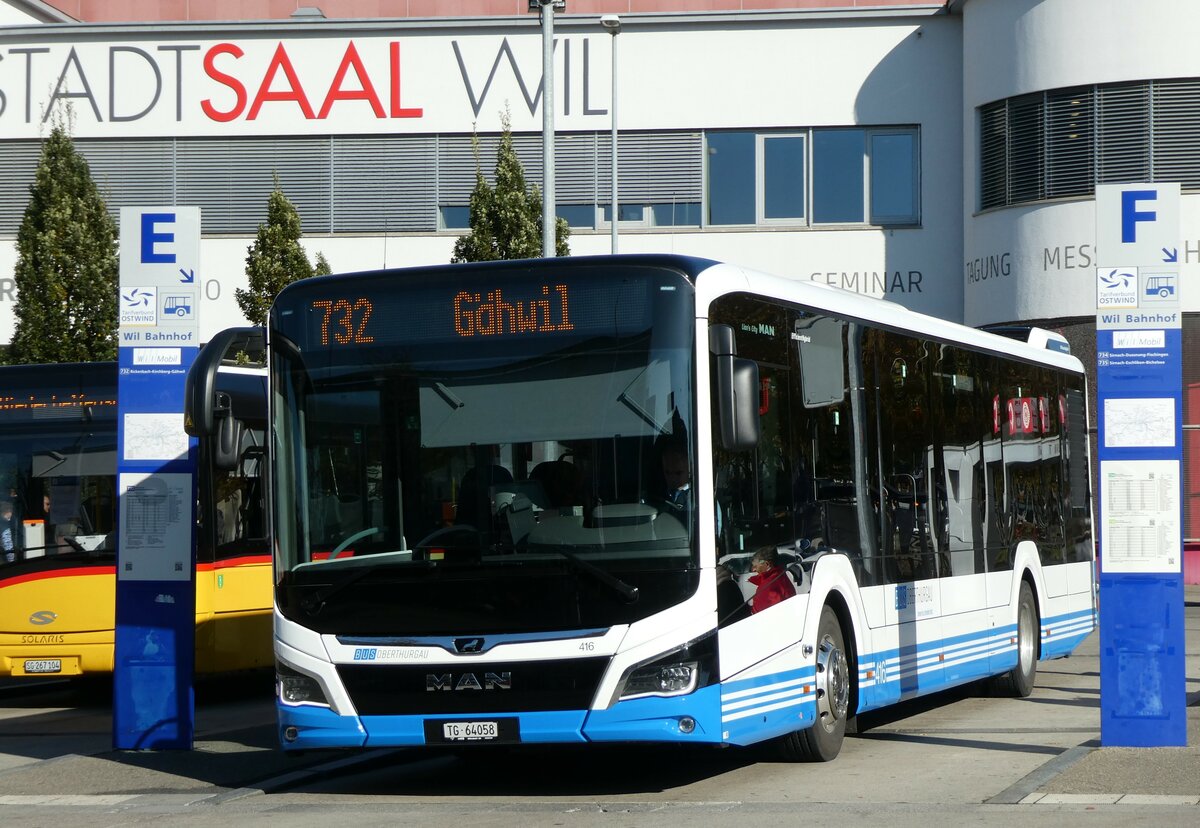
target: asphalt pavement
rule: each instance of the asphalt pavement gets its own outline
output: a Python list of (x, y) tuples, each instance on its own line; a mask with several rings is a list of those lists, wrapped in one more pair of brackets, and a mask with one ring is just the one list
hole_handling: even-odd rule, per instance
[[(413, 752), (381, 750), (358, 753), (314, 752), (295, 757), (277, 749), (269, 676), (237, 679), (259, 683), (236, 694), (217, 684), (199, 688), (193, 751), (112, 751), (111, 722), (103, 707), (49, 707), (27, 699), (17, 705), (0, 696), (0, 805), (114, 806), (156, 803), (170, 807), (203, 802), (213, 804), (296, 789), (316, 781), (417, 755)], [(1068, 730), (1075, 744), (1056, 753), (1030, 772), (1027, 765), (1014, 764), (1011, 778), (989, 765), (994, 794), (983, 802), (998, 805), (1155, 805), (1196, 806), (1200, 825), (1200, 585), (1186, 587), (1188, 736), (1186, 747), (1125, 748), (1101, 745), (1097, 633), (1092, 635), (1077, 652), (1068, 683), (1054, 666), (1063, 662), (1042, 662), (1033, 699), (1054, 703), (1022, 706), (1021, 726), (1062, 732), (1059, 685), (1069, 683), (1077, 727)], [(1004, 727), (996, 727), (992, 740), (1004, 740)], [(921, 741), (921, 731), (905, 737)], [(923, 710), (939, 702), (924, 700)]]

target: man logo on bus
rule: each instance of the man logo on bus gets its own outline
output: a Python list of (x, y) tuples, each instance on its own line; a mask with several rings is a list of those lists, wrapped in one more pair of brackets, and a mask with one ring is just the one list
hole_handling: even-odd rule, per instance
[(511, 690), (511, 671), (503, 672), (484, 672), (482, 681), (473, 673), (463, 673), (455, 677), (452, 673), (438, 674), (426, 674), (426, 692), (457, 690)]

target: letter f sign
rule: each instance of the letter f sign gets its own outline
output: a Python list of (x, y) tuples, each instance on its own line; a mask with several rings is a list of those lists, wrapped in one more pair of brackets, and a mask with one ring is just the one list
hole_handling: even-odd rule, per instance
[(1139, 201), (1157, 201), (1157, 191), (1153, 190), (1121, 191), (1121, 214), (1122, 244), (1136, 243), (1137, 222), (1152, 222), (1156, 220), (1157, 213), (1151, 210), (1139, 211), (1137, 205)]

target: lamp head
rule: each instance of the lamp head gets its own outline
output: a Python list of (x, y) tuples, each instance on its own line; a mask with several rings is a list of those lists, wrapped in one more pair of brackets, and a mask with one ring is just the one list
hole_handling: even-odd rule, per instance
[(619, 33), (621, 28), (621, 24), (620, 17), (615, 14), (605, 14), (600, 17), (600, 23), (609, 33), (615, 35)]

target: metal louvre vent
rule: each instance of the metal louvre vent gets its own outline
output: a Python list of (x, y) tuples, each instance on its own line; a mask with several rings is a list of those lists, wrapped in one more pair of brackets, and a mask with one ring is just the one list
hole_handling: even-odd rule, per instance
[(280, 187), (299, 212), (305, 232), (329, 233), (331, 185), (330, 165), (331, 141), (329, 137), (291, 137), (274, 139), (177, 139), (177, 203), (201, 208), (203, 233), (250, 233), (266, 219), (268, 198), (274, 187), (274, 175), (278, 174)]
[(1098, 118), (1097, 155), (1097, 183), (1114, 183), (1144, 181), (1150, 177), (1150, 138), (1149, 85), (1144, 83), (1110, 85), (1098, 88), (1096, 105)]
[(1091, 195), (1098, 184), (1150, 181), (1180, 181), (1184, 190), (1200, 191), (1200, 78), (1127, 82), (1052, 90), (989, 103), (979, 107), (980, 209), (984, 209), (1051, 198)]
[(88, 162), (91, 174), (114, 219), (118, 219), (121, 205), (169, 206), (176, 203), (174, 189), (174, 139), (124, 140), (81, 140), (74, 141), (77, 150)]
[(29, 189), (34, 181), (41, 152), (41, 142), (32, 140), (0, 141), (0, 154), (3, 158), (3, 175), (0, 175), (0, 234), (15, 235), (20, 225), (29, 201)]
[(1093, 127), (1092, 90), (1086, 86), (1047, 93), (1045, 105), (1046, 139), (1045, 196), (1049, 198), (1086, 195), (1093, 191), (1094, 172), (1093, 165)]
[[(651, 203), (701, 202), (703, 190), (703, 138), (699, 132), (691, 133), (623, 133), (618, 136), (619, 167), (618, 194), (621, 202)], [(604, 136), (598, 142), (597, 165), (597, 187), (602, 203), (611, 202), (611, 136)]]
[(1043, 183), (1045, 178), (1043, 146), (1044, 136), (1043, 112), (1044, 96), (1039, 93), (1008, 100), (1009, 154), (1009, 203), (1037, 200), (1044, 197)]
[(555, 196), (557, 204), (570, 204), (593, 205), (597, 202), (597, 166), (598, 162), (597, 137), (595, 133), (556, 135), (555, 144)]
[(1152, 89), (1153, 181), (1179, 181), (1184, 189), (1200, 189), (1200, 80), (1156, 81)]
[(1008, 204), (1007, 148), (1007, 107), (1005, 101), (999, 101), (979, 108), (980, 126), (980, 207), (986, 209)]
[(438, 180), (437, 141), (433, 136), (404, 136), (370, 137), (357, 136), (332, 138), (332, 232), (408, 232), (429, 231), (437, 227), (435, 194)]
[[(471, 193), (475, 187), (477, 166), (470, 135), (441, 136), (438, 143), (438, 206), (464, 206), (469, 204)], [(535, 185), (540, 189), (542, 171), (540, 135), (514, 134), (512, 138), (515, 152), (523, 167), (526, 186)], [(478, 168), (489, 183), (494, 185), (496, 156), (500, 141), (500, 135), (480, 135)]]

